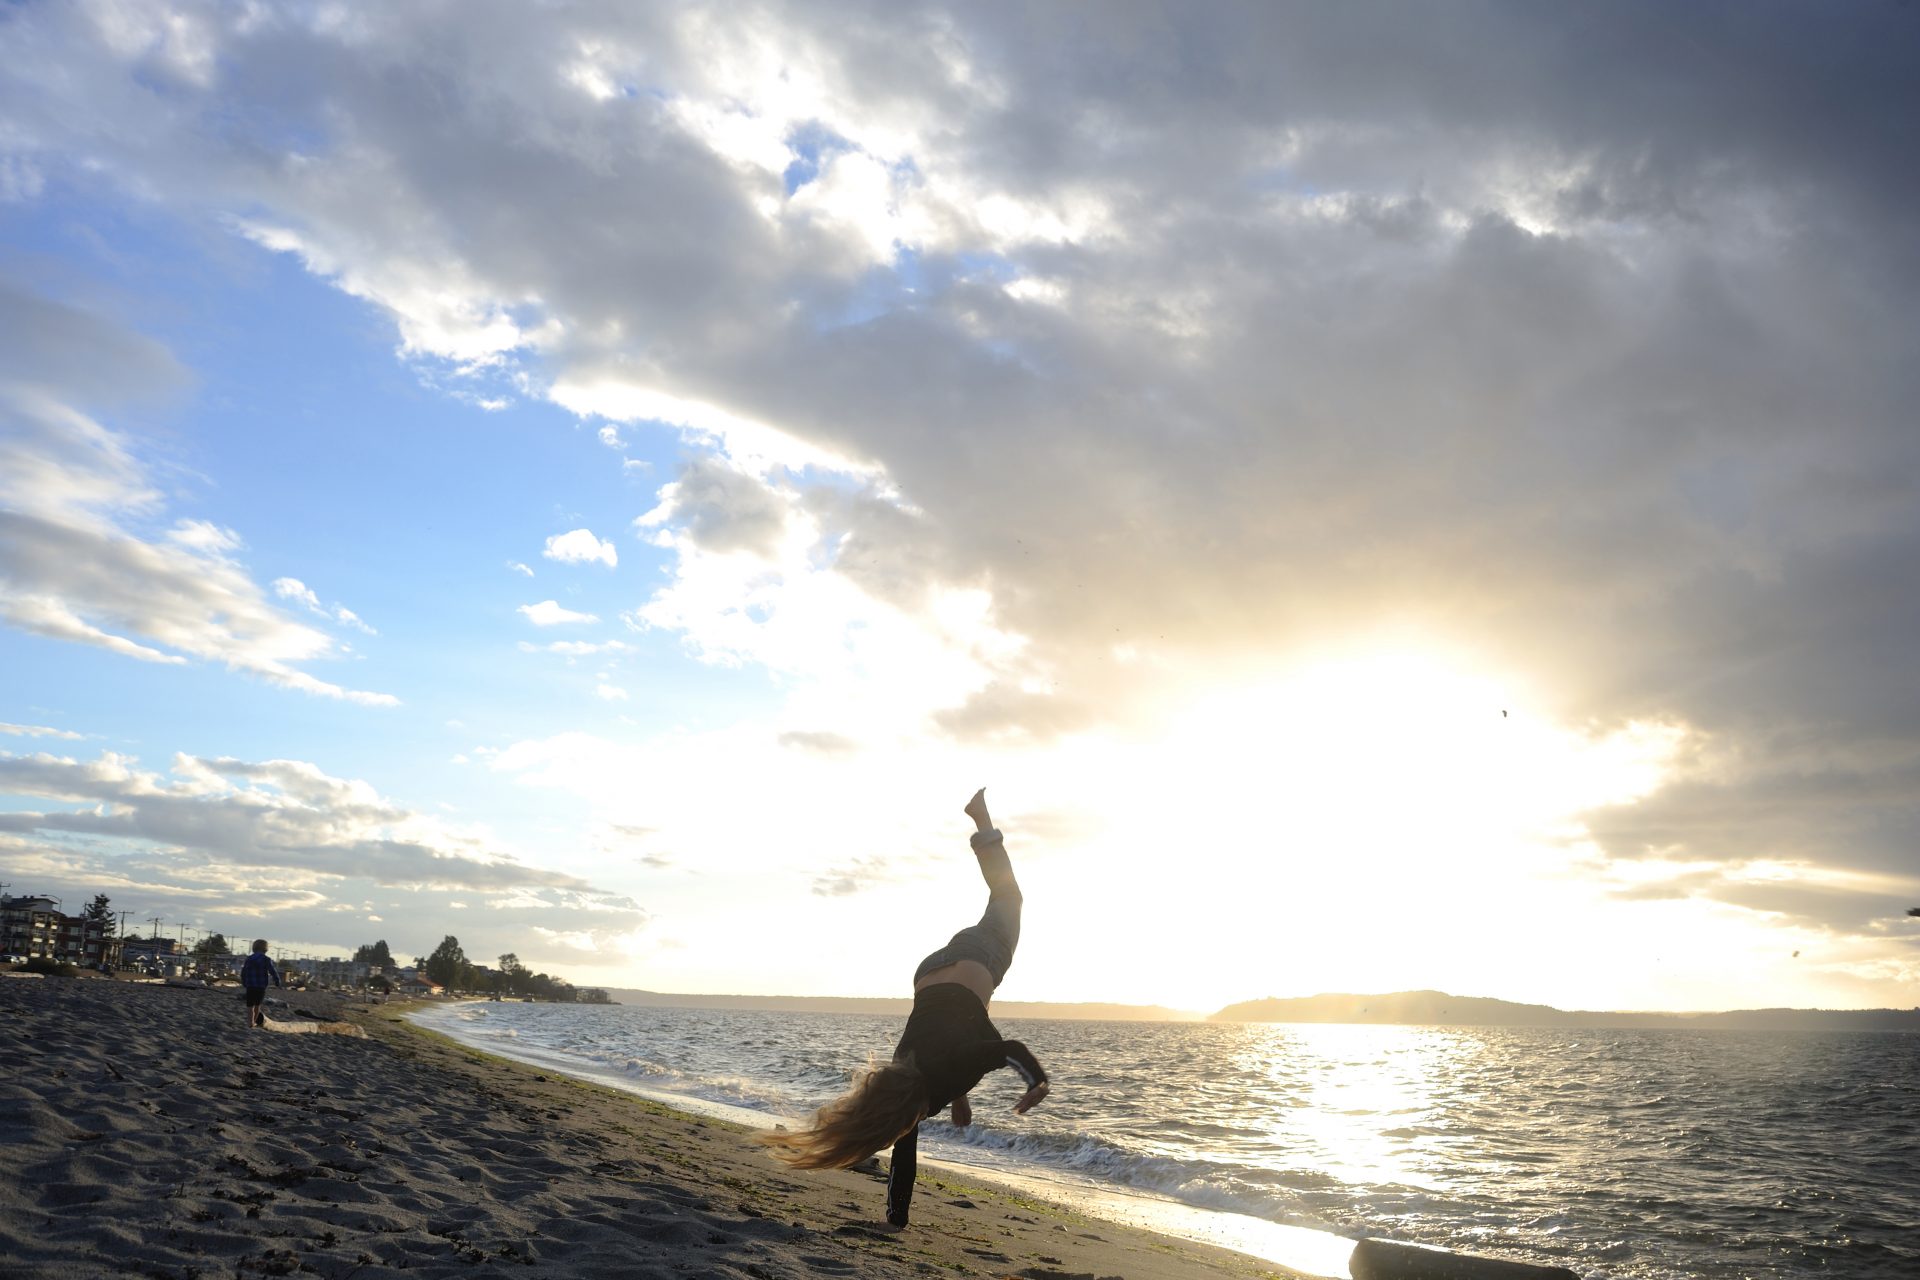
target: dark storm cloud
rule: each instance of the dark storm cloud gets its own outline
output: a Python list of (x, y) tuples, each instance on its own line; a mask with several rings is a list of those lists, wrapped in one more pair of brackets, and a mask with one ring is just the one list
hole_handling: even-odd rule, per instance
[[(1920, 728), (1912, 554), (1920, 540), (1920, 338), (1909, 313), (1920, 280), (1919, 181), (1905, 134), (1920, 113), (1920, 11), (1902, 5), (967, 5), (775, 5), (749, 10), (473, 5), (362, 10), (333, 25), (280, 13), (223, 29), (130, 42), (77, 9), (39, 9), (11, 20), (24, 53), (0, 80), (13, 145), (43, 168), (84, 161), (184, 207), (258, 223), (350, 290), (392, 308), (409, 343), (460, 358), (511, 347), (489, 324), (541, 333), (537, 370), (554, 381), (619, 378), (765, 422), (885, 473), (885, 486), (788, 484), (830, 538), (841, 571), (874, 596), (909, 606), (930, 581), (991, 588), (997, 622), (1030, 640), (1017, 665), (941, 723), (966, 736), (1044, 736), (1128, 713), (1161, 691), (1115, 645), (1223, 675), (1387, 622), (1429, 631), (1558, 692), (1545, 714), (1602, 729), (1634, 718), (1686, 725), (1694, 738), (1673, 784), (1632, 808), (1593, 817), (1610, 855), (1785, 860), (1910, 876)], [(719, 155), (676, 108), (751, 100), (785, 66), (819, 76), (819, 185), (840, 155), (879, 153), (895, 211), (918, 212), (912, 260), (866, 261), (860, 237), (786, 191), (787, 176)], [(693, 461), (673, 513), (698, 546), (758, 550), (771, 545), (787, 497), (714, 459)], [(1880, 910), (1861, 895), (1807, 898), (1805, 914), (1838, 925)], [(1056, 304), (1008, 293), (1016, 279), (1044, 282)], [(995, 200), (1023, 208), (1009, 230), (988, 225)]]

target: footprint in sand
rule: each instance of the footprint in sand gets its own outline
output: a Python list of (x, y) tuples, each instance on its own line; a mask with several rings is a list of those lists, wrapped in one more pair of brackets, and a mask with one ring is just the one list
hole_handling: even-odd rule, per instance
[(886, 1241), (893, 1239), (890, 1233), (855, 1224), (847, 1224), (835, 1228), (832, 1234), (836, 1236), (861, 1238)]

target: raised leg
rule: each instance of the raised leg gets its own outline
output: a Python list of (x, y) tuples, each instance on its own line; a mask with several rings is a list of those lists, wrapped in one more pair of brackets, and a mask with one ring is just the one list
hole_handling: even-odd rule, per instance
[(926, 957), (914, 972), (915, 988), (933, 981), (958, 981), (974, 990), (984, 1003), (989, 1000), (1010, 966), (1019, 938), (1023, 898), (1000, 832), (992, 826), (983, 791), (977, 792), (963, 809), (975, 822), (977, 828), (970, 841), (980, 870), (989, 888), (988, 906), (978, 923), (956, 933), (945, 946)]

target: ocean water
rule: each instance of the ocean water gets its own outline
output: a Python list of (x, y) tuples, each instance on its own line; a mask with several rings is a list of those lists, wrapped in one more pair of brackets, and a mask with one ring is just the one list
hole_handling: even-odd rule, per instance
[[(975, 1125), (963, 1132), (938, 1119), (923, 1126), (921, 1154), (1055, 1186), (1084, 1200), (1107, 1192), (1224, 1224), (1254, 1220), (1353, 1236), (1369, 1235), (1566, 1266), (1594, 1280), (1820, 1276), (1897, 1280), (1920, 1278), (1920, 1036), (1898, 1033), (1777, 1033), (995, 1020), (1005, 1034), (1027, 1042), (1055, 1080), (1047, 1103), (1023, 1119), (1009, 1113), (1019, 1089), (1011, 1071), (989, 1076), (973, 1094)], [(436, 1007), (418, 1020), (479, 1048), (699, 1106), (786, 1120), (804, 1115), (843, 1089), (850, 1068), (889, 1055), (902, 1019), (870, 1016), (500, 1003)]]

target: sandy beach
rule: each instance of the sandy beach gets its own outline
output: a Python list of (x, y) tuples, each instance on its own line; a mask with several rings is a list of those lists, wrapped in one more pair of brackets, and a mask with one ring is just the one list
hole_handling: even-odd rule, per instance
[[(882, 1190), (876, 1173), (793, 1174), (731, 1126), (478, 1053), (403, 1022), (399, 1005), (365, 1008), (294, 994), (294, 1004), (364, 1029), (365, 1036), (249, 1031), (236, 990), (193, 990), (110, 980), (0, 977), (0, 1048), (8, 1068), (0, 1088), (0, 1273), (12, 1279), (136, 1275), (168, 1280), (305, 1274), (362, 1280), (385, 1276), (860, 1278), (928, 1274), (1038, 1280), (1240, 1280), (1296, 1274), (1254, 1258), (1091, 1220), (1024, 1196), (923, 1171), (913, 1226), (894, 1233), (880, 1219)], [(269, 1010), (284, 1025), (306, 1022), (290, 1007)]]

